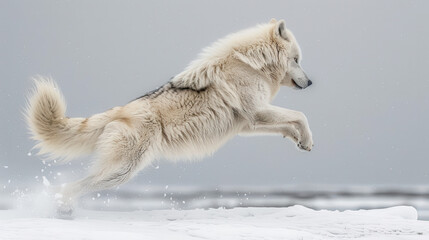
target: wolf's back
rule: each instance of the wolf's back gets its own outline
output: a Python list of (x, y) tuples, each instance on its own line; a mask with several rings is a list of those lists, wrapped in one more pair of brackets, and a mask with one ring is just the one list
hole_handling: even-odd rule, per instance
[(60, 158), (68, 161), (74, 157), (92, 152), (95, 148), (98, 137), (103, 131), (106, 124), (111, 121), (106, 114), (99, 114), (87, 119), (81, 118), (69, 118), (65, 116), (66, 106), (65, 101), (59, 89), (53, 80), (49, 78), (39, 77), (34, 79), (35, 85), (33, 91), (28, 99), (28, 104), (25, 113), (27, 123), (33, 139), (39, 141), (35, 147), (39, 148), (39, 154), (46, 154), (51, 158)]

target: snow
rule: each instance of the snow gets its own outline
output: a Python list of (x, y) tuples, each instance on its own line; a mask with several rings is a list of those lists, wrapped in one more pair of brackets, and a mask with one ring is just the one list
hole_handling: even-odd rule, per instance
[(157, 239), (306, 239), (333, 239), (384, 240), (388, 239), (413, 240), (429, 240), (429, 221), (423, 221), (429, 219), (429, 186), (386, 187), (350, 186), (315, 186), (307, 187), (297, 186), (269, 187), (241, 186), (216, 188), (167, 185), (158, 186), (146, 185), (131, 185), (114, 190), (94, 193), (81, 198), (73, 220), (55, 219), (55, 200), (60, 196), (49, 191), (55, 185), (55, 181), (45, 176), (39, 176), (39, 187), (17, 189), (8, 183), (7, 191), (0, 191), (0, 240), (27, 239), (78, 239)]
[(84, 239), (140, 239), (150, 240), (169, 239), (211, 239), (215, 240), (224, 239), (271, 239), (345, 239), (374, 240), (395, 239), (408, 240), (429, 239), (429, 222), (417, 220), (417, 212), (414, 207), (402, 206), (373, 210), (343, 211), (314, 210), (298, 205), (285, 208), (240, 208), (226, 209), (162, 210), (138, 211), (127, 212), (97, 211), (78, 209), (73, 220), (65, 220), (38, 216), (22, 210), (0, 210), (0, 239), (12, 240), (17, 239), (21, 240), (30, 239), (34, 240), (65, 239), (75, 240)]

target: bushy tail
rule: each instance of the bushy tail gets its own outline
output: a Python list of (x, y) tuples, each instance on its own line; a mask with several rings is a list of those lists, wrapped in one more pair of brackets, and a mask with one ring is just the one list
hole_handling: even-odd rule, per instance
[(106, 124), (112, 121), (108, 113), (103, 113), (95, 115), (89, 118), (69, 118), (65, 116), (66, 106), (65, 101), (59, 89), (54, 81), (50, 78), (38, 77), (34, 79), (35, 86), (29, 97), (25, 115), (33, 139), (39, 141), (35, 147), (40, 149), (39, 154), (49, 155), (48, 159), (59, 158), (64, 160), (68, 160), (81, 155), (91, 153), (95, 148), (97, 140), (100, 135), (103, 131)]

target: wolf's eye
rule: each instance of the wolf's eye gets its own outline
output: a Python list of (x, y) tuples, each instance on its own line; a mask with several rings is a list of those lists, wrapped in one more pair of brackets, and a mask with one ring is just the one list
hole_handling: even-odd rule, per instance
[(296, 57), (295, 56), (294, 60), (297, 64), (298, 62), (298, 58)]

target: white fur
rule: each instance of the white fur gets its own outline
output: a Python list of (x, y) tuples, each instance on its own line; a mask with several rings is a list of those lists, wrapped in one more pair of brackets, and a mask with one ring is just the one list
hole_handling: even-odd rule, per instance
[(71, 213), (72, 201), (82, 194), (115, 186), (128, 180), (155, 158), (184, 159), (200, 158), (215, 151), (228, 140), (238, 134), (279, 134), (289, 138), (296, 142), (299, 148), (310, 151), (313, 145), (311, 133), (305, 115), (299, 112), (269, 105), (271, 101), (277, 93), (281, 85), (304, 88), (311, 84), (300, 67), (297, 59), (301, 59), (300, 50), (292, 33), (284, 27), (284, 21), (274, 21), (232, 34), (218, 41), (208, 48), (182, 72), (155, 92), (135, 100), (126, 105), (86, 118), (65, 118), (66, 106), (62, 95), (52, 79), (40, 77), (35, 78), (35, 89), (29, 99), (26, 115), (29, 127), (41, 153), (68, 159), (95, 151), (97, 157), (88, 177), (77, 182), (69, 184), (61, 191), (60, 208), (61, 213)]

